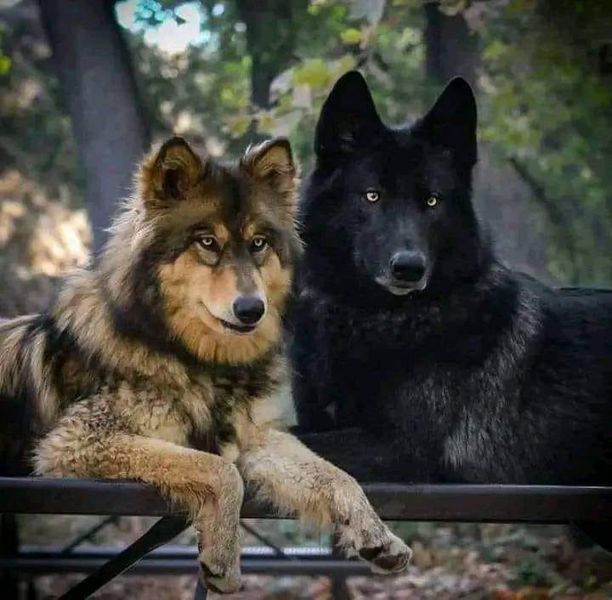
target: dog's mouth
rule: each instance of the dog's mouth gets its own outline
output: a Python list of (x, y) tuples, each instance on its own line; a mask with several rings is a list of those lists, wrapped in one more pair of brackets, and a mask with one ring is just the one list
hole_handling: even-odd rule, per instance
[(427, 287), (428, 281), (428, 277), (424, 277), (420, 280), (416, 282), (405, 282), (390, 278), (384, 277), (377, 277), (376, 282), (392, 294), (398, 296), (405, 296), (411, 294), (422, 292)]
[(254, 331), (257, 327), (258, 323), (252, 325), (248, 325), (231, 323), (227, 321), (222, 319), (217, 320), (228, 330), (233, 333), (243, 335), (248, 334)]
[(262, 321), (252, 324), (241, 324), (233, 323), (216, 316), (212, 312), (203, 301), (199, 301), (199, 305), (205, 309), (209, 316), (222, 325), (225, 330), (236, 335), (247, 335), (253, 332)]

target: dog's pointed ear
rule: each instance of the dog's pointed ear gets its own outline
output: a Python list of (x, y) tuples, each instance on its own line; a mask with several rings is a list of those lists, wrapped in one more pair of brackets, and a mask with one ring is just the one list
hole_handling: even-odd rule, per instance
[(241, 162), (244, 167), (249, 172), (255, 177), (262, 179), (279, 176), (293, 178), (296, 173), (296, 169), (289, 140), (283, 137), (277, 137), (248, 148), (243, 157)]
[(432, 107), (422, 120), (421, 125), (424, 133), (431, 142), (451, 150), (456, 160), (470, 167), (474, 165), (477, 159), (477, 141), (476, 137), (477, 119), (477, 109), (475, 97), (471, 87), (467, 81), (459, 76), (449, 82)]
[(164, 143), (157, 151), (152, 153), (144, 162), (141, 168), (140, 175), (141, 194), (145, 202), (156, 205), (167, 205), (185, 198), (191, 188), (203, 178), (205, 170), (205, 165), (184, 139), (179, 137), (173, 137)]
[(321, 160), (332, 158), (339, 159), (351, 155), (370, 141), (384, 127), (375, 107), (370, 91), (364, 78), (358, 71), (350, 71), (342, 76), (336, 83), (324, 103), (316, 128), (315, 137), (315, 150), (317, 157)]
[(297, 201), (298, 175), (298, 168), (294, 160), (289, 140), (283, 137), (277, 137), (248, 148), (241, 160), (241, 168), (257, 181), (270, 185), (277, 193), (276, 197), (280, 200), (280, 205), (285, 208), (288, 213), (293, 214)]

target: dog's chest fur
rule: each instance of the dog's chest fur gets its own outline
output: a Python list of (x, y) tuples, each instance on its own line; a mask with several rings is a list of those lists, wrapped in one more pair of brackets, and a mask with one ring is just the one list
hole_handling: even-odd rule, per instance
[(236, 419), (239, 415), (250, 414), (256, 402), (269, 397), (282, 382), (284, 375), (283, 363), (280, 354), (273, 353), (250, 365), (208, 365), (184, 367), (171, 364), (156, 378), (100, 373), (98, 392), (83, 400), (77, 400), (66, 409), (64, 418), (85, 422), (89, 432), (104, 429), (127, 429), (133, 434), (153, 437), (181, 445), (214, 451), (234, 441), (237, 431)]
[(317, 354), (310, 357), (309, 376), (317, 388), (314, 396), (331, 405), (335, 427), (367, 426), (385, 436), (401, 437), (409, 461), (444, 465), (446, 471), (466, 473), (478, 462), (481, 469), (496, 468), (494, 450), (499, 429), (514, 417), (506, 402), (512, 397), (518, 398), (520, 378), (531, 358), (525, 351), (526, 340), (532, 340), (539, 330), (540, 314), (525, 290), (517, 290), (511, 311), (496, 303), (487, 303), (491, 310), (470, 306), (470, 299), (460, 298), (447, 304), (407, 307), (400, 311), (371, 311), (342, 307), (320, 296), (308, 297), (307, 310), (315, 327)]

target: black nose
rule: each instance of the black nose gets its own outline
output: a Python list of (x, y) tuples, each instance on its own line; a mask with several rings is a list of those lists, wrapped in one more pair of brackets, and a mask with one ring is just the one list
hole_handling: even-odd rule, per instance
[(265, 306), (263, 301), (257, 296), (251, 296), (241, 296), (236, 299), (233, 304), (233, 312), (237, 319), (242, 323), (246, 325), (252, 325), (258, 322), (265, 312)]
[(400, 251), (391, 257), (390, 265), (392, 276), (398, 281), (415, 283), (421, 280), (425, 274), (426, 267), (424, 255), (420, 252), (412, 251)]

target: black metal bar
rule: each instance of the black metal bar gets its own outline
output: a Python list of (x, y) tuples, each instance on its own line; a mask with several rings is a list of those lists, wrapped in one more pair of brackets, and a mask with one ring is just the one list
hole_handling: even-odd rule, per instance
[[(342, 573), (340, 569), (331, 576), (331, 596), (333, 600), (350, 600), (351, 597), (346, 578)], [(342, 555), (342, 554), (339, 544), (339, 539), (337, 535), (334, 535), (332, 541), (332, 558), (339, 559)]]
[(25, 477), (21, 478), (0, 478), (0, 512), (44, 514), (118, 515), (126, 516), (131, 515), (164, 516), (170, 512), (170, 506), (157, 492), (153, 487), (130, 481), (115, 481), (64, 479), (53, 479)]
[(35, 583), (35, 581), (31, 579), (26, 583), (26, 589), (25, 600), (38, 600), (38, 595)]
[[(294, 560), (286, 560), (267, 556), (244, 554), (241, 560), (241, 571), (246, 574), (310, 575), (329, 575), (340, 574), (347, 576), (371, 574), (368, 566), (360, 561), (335, 558), (328, 555), (311, 556), (307, 555), (294, 556)], [(78, 553), (68, 556), (57, 555), (53, 558), (47, 554), (35, 555), (28, 552), (15, 557), (3, 560), (3, 565), (19, 573), (34, 575), (69, 573), (90, 573), (104, 565), (112, 558), (113, 554), (103, 554), (82, 556)], [(198, 565), (195, 552), (167, 556), (156, 552), (144, 557), (127, 572), (128, 575), (152, 574), (157, 575), (198, 575)]]
[[(0, 514), (0, 559), (16, 554), (19, 550), (19, 536), (17, 519), (14, 514)], [(0, 567), (0, 587), (7, 598), (17, 598), (19, 587), (19, 574), (8, 568)]]
[(142, 536), (132, 544), (104, 564), (61, 597), (64, 600), (79, 600), (88, 597), (107, 583), (122, 573), (148, 553), (171, 540), (183, 531), (190, 524), (183, 516), (167, 516), (158, 521)]
[[(68, 555), (63, 554), (61, 546), (53, 545), (48, 546), (30, 545), (21, 545), (19, 551), (15, 556), (24, 556), (41, 558), (52, 557), (58, 557), (62, 560), (68, 560), (72, 557), (97, 558), (109, 559), (115, 556), (121, 551), (113, 546), (101, 545), (93, 545), (81, 546)], [(196, 561), (197, 553), (195, 545), (167, 544), (162, 547), (156, 548), (148, 554), (147, 558), (158, 558), (180, 559), (184, 558)], [(316, 557), (332, 557), (331, 547), (323, 546), (312, 547), (288, 546), (282, 549), (288, 557), (299, 557), (303, 558)], [(242, 556), (251, 557), (274, 558), (274, 551), (266, 546), (245, 546), (242, 551)], [(4, 563), (0, 556), (0, 568)]]
[(194, 600), (207, 600), (208, 593), (202, 579), (201, 574), (197, 578), (196, 586), (194, 596)]
[[(380, 483), (365, 485), (365, 490), (374, 507), (383, 518), (394, 520), (551, 523), (579, 523), (601, 543), (609, 542), (612, 534), (612, 487), (597, 487), (485, 485), (405, 485)], [(29, 478), (0, 478), (0, 513), (98, 514), (103, 515), (167, 515), (171, 508), (153, 488), (135, 482)], [(0, 557), (0, 572), (20, 573), (77, 572), (95, 572), (66, 594), (63, 598), (84, 598), (133, 565), (151, 550), (160, 546), (182, 531), (188, 524), (183, 516), (165, 516), (142, 537), (119, 554), (74, 551), (68, 555), (6, 551)], [(323, 556), (313, 558), (300, 557), (295, 560), (279, 560), (273, 557), (243, 556), (243, 572), (315, 575), (340, 573), (347, 575), (368, 573), (367, 565)], [(160, 553), (144, 559), (129, 572), (172, 573), (196, 572), (197, 564), (193, 551), (190, 555)], [(270, 508), (248, 501), (243, 510), (244, 517), (273, 517)]]
[[(438, 484), (410, 485), (377, 483), (364, 485), (364, 489), (374, 507), (383, 518), (391, 520), (557, 523), (577, 522), (612, 523), (612, 487), (594, 487)], [(150, 515), (161, 516), (169, 513), (171, 509), (161, 496), (150, 486), (132, 482), (30, 478), (0, 478), (0, 513), (87, 514)], [(267, 508), (247, 500), (243, 509), (243, 516), (262, 518), (276, 516)]]
[(271, 548), (278, 557), (281, 557), (287, 559), (291, 559), (285, 553), (283, 549), (253, 527), (241, 520), (241, 525), (246, 531), (265, 545)]
[[(388, 520), (492, 522), (518, 522), (548, 524), (559, 523), (564, 524), (571, 520), (583, 520), (599, 522), (612, 522), (612, 487), (580, 486), (492, 485), (436, 484), (429, 485), (365, 484), (364, 489), (379, 514)], [(585, 515), (576, 519), (572, 515)]]
[(572, 524), (576, 527), (590, 538), (594, 542), (612, 554), (612, 522), (608, 523), (578, 522)]
[(69, 553), (84, 542), (92, 539), (94, 535), (109, 525), (116, 523), (119, 517), (114, 515), (101, 520), (98, 524), (97, 524), (81, 534), (74, 539), (61, 550), (62, 554), (67, 554)]

